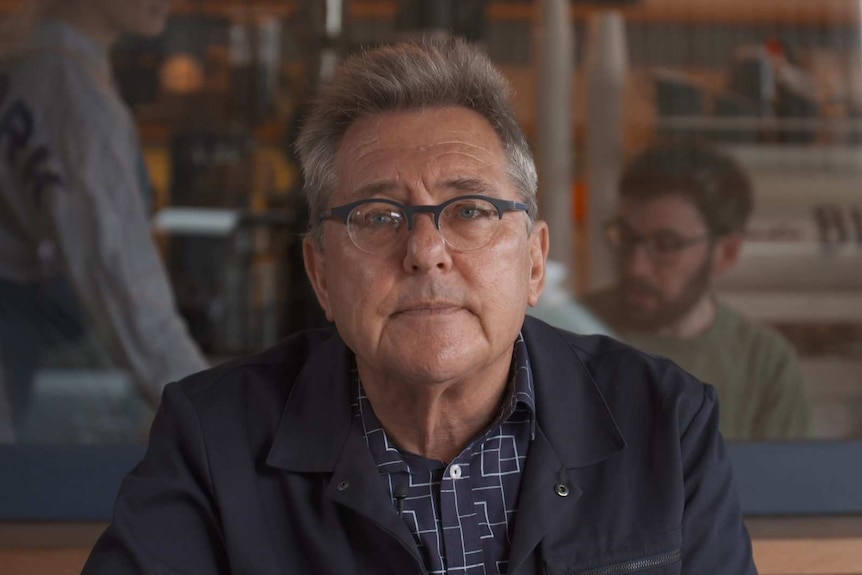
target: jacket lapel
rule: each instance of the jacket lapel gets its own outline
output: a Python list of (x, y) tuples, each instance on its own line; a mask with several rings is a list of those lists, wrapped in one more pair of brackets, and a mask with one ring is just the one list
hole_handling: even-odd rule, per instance
[(404, 521), (396, 513), (393, 502), (389, 498), (371, 454), (361, 434), (361, 424), (356, 420), (356, 433), (350, 433), (327, 489), (327, 495), (333, 500), (363, 516), (399, 541), (422, 567), (423, 561), (419, 555), (413, 537)]
[[(524, 564), (538, 543), (542, 540), (546, 533), (553, 532), (556, 525), (564, 518), (571, 515), (581, 494), (580, 489), (569, 481), (559, 459), (541, 429), (539, 428), (529, 450), (519, 495), (518, 511), (515, 523), (512, 544), (509, 555), (509, 566), (508, 573), (532, 573), (533, 562)], [(566, 496), (560, 496), (559, 488), (562, 483), (567, 489)]]
[(607, 459), (625, 447), (625, 443), (603, 397), (576, 350), (557, 330), (527, 317), (523, 331), (529, 354), (535, 385), (536, 399), (537, 435), (530, 447), (519, 497), (518, 511), (509, 561), (509, 574), (532, 572), (535, 563), (526, 561), (540, 541), (568, 518), (573, 517), (582, 491), (570, 478), (567, 470), (589, 466)]
[(363, 516), (400, 541), (421, 565), (421, 558), (417, 555), (414, 541), (406, 525), (397, 515), (385, 489), (376, 466), (362, 436), (361, 424), (353, 415), (351, 405), (351, 352), (336, 333), (313, 352), (295, 381), (281, 417), (267, 460), (268, 465), (295, 473), (333, 473), (326, 493), (329, 498)]
[(297, 377), (286, 403), (267, 458), (267, 465), (295, 472), (332, 472), (350, 431), (352, 417), (349, 374), (351, 353), (334, 331), (331, 337), (315, 348)]

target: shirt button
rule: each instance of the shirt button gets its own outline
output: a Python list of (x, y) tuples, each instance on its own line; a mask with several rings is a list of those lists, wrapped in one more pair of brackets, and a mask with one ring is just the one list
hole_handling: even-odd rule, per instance
[(454, 479), (459, 479), (462, 475), (462, 470), (460, 465), (456, 464), (450, 467), (450, 471), (449, 473), (451, 478)]

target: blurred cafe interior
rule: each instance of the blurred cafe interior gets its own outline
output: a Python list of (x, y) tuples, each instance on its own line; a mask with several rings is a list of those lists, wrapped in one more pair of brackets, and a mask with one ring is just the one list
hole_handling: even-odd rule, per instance
[[(534, 148), (539, 171), (539, 210), (551, 227), (551, 257), (561, 268), (549, 287), (574, 299), (614, 281), (613, 257), (602, 230), (615, 211), (617, 181), (626, 162), (650, 144), (674, 137), (707, 142), (734, 158), (749, 173), (754, 189), (754, 207), (740, 261), (717, 285), (717, 296), (748, 316), (777, 330), (791, 345), (798, 358), (812, 414), (810, 442), (852, 442), (862, 437), (862, 1), (850, 0), (174, 0), (165, 32), (152, 38), (123, 37), (111, 50), (112, 77), (125, 104), (132, 110), (152, 188), (151, 225), (182, 318), (210, 364), (266, 348), (293, 331), (325, 324), (304, 274), (300, 244), (307, 222), (293, 142), (308, 100), (343, 56), (368, 46), (430, 34), (456, 34), (480, 44), (514, 85), (516, 113)], [(152, 411), (125, 369), (78, 366), (73, 358), (60, 358), (36, 371), (31, 405), (16, 435), (16, 444), (67, 446), (143, 443)], [(798, 570), (783, 561), (785, 528), (780, 521), (760, 527), (773, 544), (764, 573), (862, 573), (862, 524), (852, 524), (817, 523), (796, 540), (814, 545), (820, 531), (835, 535), (816, 550), (845, 560), (831, 571)], [(26, 11), (27, 0), (0, 0), (0, 17), (13, 21)], [(58, 574), (84, 556), (72, 550), (70, 555), (55, 554), (49, 569)], [(6, 553), (15, 573), (31, 573), (33, 555)], [(0, 523), (8, 547), (27, 547), (27, 542)], [(89, 530), (74, 541), (89, 541)]]
[[(862, 168), (862, 76), (858, 3), (850, 0), (765, 0), (761, 2), (680, 0), (570, 3), (568, 30), (545, 25), (538, 2), (512, 0), (443, 2), (348, 0), (341, 1), (185, 0), (174, 3), (165, 33), (155, 38), (122, 38), (111, 51), (112, 72), (123, 99), (133, 110), (152, 186), (152, 223), (180, 311), (195, 341), (212, 362), (263, 349), (289, 333), (324, 322), (305, 280), (299, 244), (306, 223), (292, 141), (301, 120), (304, 103), (343, 55), (366, 46), (431, 33), (455, 33), (482, 44), (515, 86), (517, 114), (535, 148), (540, 175), (540, 209), (552, 228), (552, 259), (565, 265), (566, 283), (559, 288), (577, 296), (613, 282), (612, 256), (600, 230), (614, 210), (616, 180), (626, 160), (651, 143), (674, 135), (710, 142), (739, 161), (752, 179), (756, 203), (740, 263), (718, 283), (719, 296), (747, 315), (780, 330), (797, 351), (813, 413), (813, 438), (862, 437), (862, 215), (857, 186)], [(120, 369), (92, 370), (69, 361), (46, 365), (36, 373), (33, 404), (17, 440), (38, 443), (112, 443), (141, 440), (147, 414), (127, 373)], [(0, 8), (13, 17), (20, 2), (6, 0)]]

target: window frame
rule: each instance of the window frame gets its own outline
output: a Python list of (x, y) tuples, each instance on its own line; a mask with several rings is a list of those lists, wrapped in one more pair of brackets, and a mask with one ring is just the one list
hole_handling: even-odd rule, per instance
[[(81, 446), (22, 445), (0, 445), (0, 469), (15, 471), (0, 474), (0, 522), (82, 522), (110, 520), (116, 495), (123, 478), (144, 455), (144, 445)], [(810, 441), (761, 443), (729, 442), (728, 449), (733, 465), (743, 512), (747, 517), (770, 516), (793, 516), (862, 514), (862, 441)]]

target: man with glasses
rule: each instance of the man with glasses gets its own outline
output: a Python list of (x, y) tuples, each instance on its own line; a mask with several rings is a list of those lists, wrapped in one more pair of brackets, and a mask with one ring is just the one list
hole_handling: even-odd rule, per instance
[(319, 301), (335, 329), (299, 333), (270, 350), (167, 386), (145, 458), (123, 483), (112, 524), (95, 548), (84, 574), (227, 573), (391, 574), (686, 573), (755, 573), (718, 424), (714, 391), (667, 361), (651, 357), (604, 336), (581, 337), (524, 316), (543, 291), (548, 240), (547, 225), (536, 218), (536, 173), (528, 144), (510, 109), (508, 84), (482, 53), (462, 41), (430, 41), (371, 50), (348, 60), (320, 96), (299, 140), (311, 221), (303, 249), (307, 271)]
[(809, 408), (794, 351), (776, 331), (754, 323), (716, 298), (712, 289), (713, 281), (735, 265), (742, 249), (745, 228), (752, 209), (752, 190), (748, 177), (730, 157), (702, 145), (671, 144), (649, 148), (632, 161), (621, 178), (618, 216), (606, 226), (606, 238), (618, 254), (619, 284), (585, 298), (584, 302), (630, 344), (650, 352), (668, 357), (696, 376), (716, 387), (721, 401), (721, 429), (725, 437), (758, 440), (805, 437), (809, 428)]

